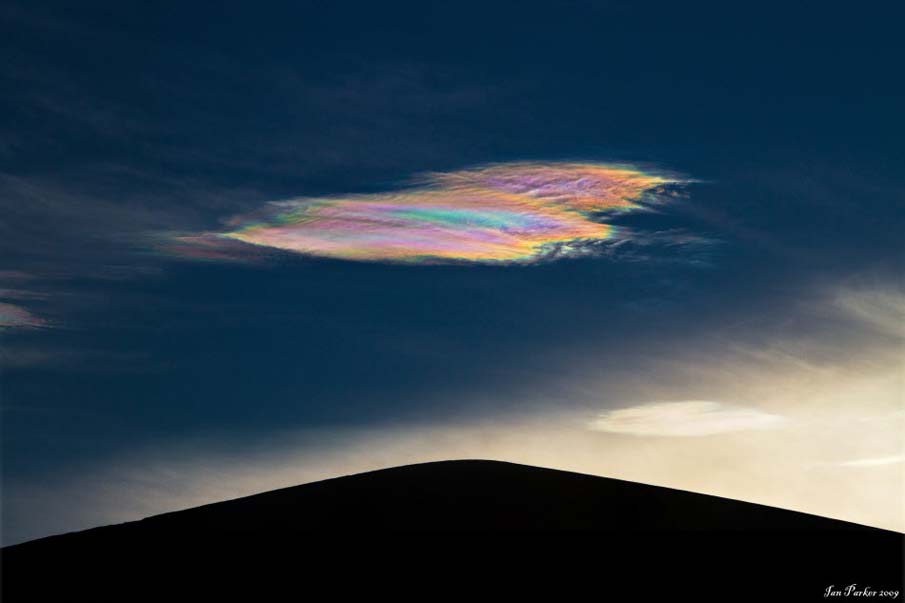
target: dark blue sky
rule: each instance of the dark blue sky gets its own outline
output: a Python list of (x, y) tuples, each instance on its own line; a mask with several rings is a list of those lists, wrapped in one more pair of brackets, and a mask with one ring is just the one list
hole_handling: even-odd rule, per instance
[[(217, 434), (258, 441), (280, 430), (432, 423), (601, 405), (560, 389), (574, 376), (567, 368), (591, 354), (600, 374), (647, 376), (652, 356), (721, 334), (750, 341), (793, 332), (831, 338), (808, 309), (822, 291), (854, 282), (902, 286), (905, 179), (901, 15), (896, 3), (461, 2), (69, 3), (7, 1), (0, 10), (0, 204), (0, 283), (5, 299), (44, 322), (2, 329), (3, 480), (11, 498), (22, 484), (44, 484), (143, 448)], [(151, 242), (161, 233), (198, 232), (278, 198), (387, 191), (419, 173), (522, 160), (626, 162), (663, 169), (694, 180), (656, 213), (629, 214), (617, 223), (652, 236), (600, 256), (522, 266), (435, 266), (348, 262), (286, 255), (251, 264), (190, 262), (161, 255)], [(44, 533), (19, 505), (3, 515), (11, 540)], [(655, 233), (679, 233), (692, 243), (674, 244)], [(682, 394), (709, 396), (707, 382)]]

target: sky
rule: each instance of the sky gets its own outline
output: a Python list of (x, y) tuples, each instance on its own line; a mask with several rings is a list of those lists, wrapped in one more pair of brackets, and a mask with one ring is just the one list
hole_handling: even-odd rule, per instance
[(491, 458), (551, 467), (726, 496), (905, 532), (905, 177), (901, 21), (897, 3), (850, 4), (607, 2), (472, 2), (58, 3), (37, 0), (0, 6), (0, 376), (3, 544), (141, 517), (286, 486), (389, 466), (449, 458)]

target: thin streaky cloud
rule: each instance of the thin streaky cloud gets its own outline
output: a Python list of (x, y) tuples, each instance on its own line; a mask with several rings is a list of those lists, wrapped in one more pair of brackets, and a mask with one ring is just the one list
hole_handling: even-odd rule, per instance
[(840, 463), (839, 466), (846, 467), (872, 467), (890, 465), (905, 462), (905, 455), (894, 455), (890, 456), (870, 458), (852, 460)]
[(836, 299), (836, 305), (852, 317), (888, 335), (905, 338), (905, 292), (891, 288), (846, 290), (839, 293)]

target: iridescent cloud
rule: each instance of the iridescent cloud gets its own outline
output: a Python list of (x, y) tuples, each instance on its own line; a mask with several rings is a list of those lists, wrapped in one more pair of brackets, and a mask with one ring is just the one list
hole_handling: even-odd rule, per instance
[(592, 163), (534, 163), (522, 162), (487, 166), (454, 172), (429, 174), (405, 189), (392, 192), (335, 197), (306, 198), (270, 203), (258, 212), (229, 219), (226, 231), (173, 237), (166, 248), (179, 256), (209, 259), (241, 259), (249, 255), (236, 248), (237, 243), (263, 250), (280, 250), (314, 256), (346, 260), (415, 263), (527, 263), (545, 259), (583, 254), (618, 234), (615, 228), (606, 222), (606, 216), (639, 208), (644, 197), (653, 195), (677, 180), (627, 167)]

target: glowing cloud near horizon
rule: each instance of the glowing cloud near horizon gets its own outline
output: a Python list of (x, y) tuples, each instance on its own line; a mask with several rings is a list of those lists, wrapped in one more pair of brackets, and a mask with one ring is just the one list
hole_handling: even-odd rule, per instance
[(497, 164), (463, 171), (430, 174), (406, 189), (390, 192), (339, 197), (307, 198), (270, 203), (256, 213), (234, 217), (227, 222), (227, 232), (177, 237), (170, 250), (179, 255), (210, 259), (225, 259), (237, 256), (236, 243), (327, 258), (361, 261), (416, 263), (528, 263), (544, 259), (585, 254), (597, 244), (615, 238), (616, 228), (604, 221), (606, 215), (640, 208), (641, 199), (676, 181), (627, 167), (589, 163), (523, 163)]

